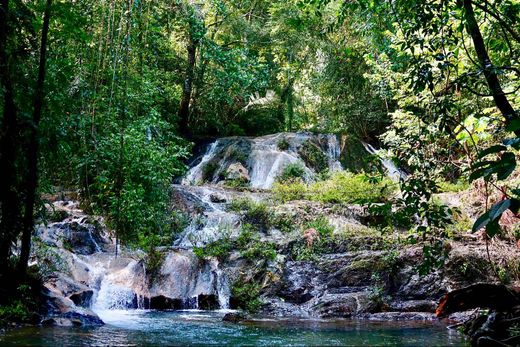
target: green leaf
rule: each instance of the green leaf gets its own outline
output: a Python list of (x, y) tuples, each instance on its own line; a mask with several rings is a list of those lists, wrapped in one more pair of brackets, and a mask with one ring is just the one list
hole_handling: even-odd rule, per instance
[(491, 220), (494, 220), (501, 217), (501, 216), (511, 205), (511, 201), (510, 199), (506, 199), (499, 202), (492, 206), (489, 212), (489, 216)]
[(520, 130), (520, 119), (513, 119), (508, 125), (507, 123), (506, 129), (507, 131), (514, 132)]
[[(486, 231), (489, 236), (492, 237), (498, 232), (499, 228), (498, 222), (503, 213), (511, 206), (511, 199), (507, 199), (499, 202), (493, 205), (490, 210), (485, 213), (478, 218), (475, 222), (472, 228), (472, 233), (474, 233), (485, 227), (486, 227)], [(491, 225), (489, 224), (495, 223), (496, 221), (496, 225)], [(488, 231), (488, 226), (490, 227)]]
[(475, 222), (472, 228), (472, 233), (474, 233), (485, 227), (490, 221), (489, 215), (489, 211), (479, 217)]
[(508, 148), (502, 145), (494, 145), (480, 152), (478, 156), (479, 159), (484, 157), (490, 154), (497, 153), (503, 151), (504, 151)]
[(495, 220), (491, 222), (486, 226), (486, 234), (487, 234), (489, 238), (491, 238), (500, 233), (500, 226), (498, 222), (498, 220)]

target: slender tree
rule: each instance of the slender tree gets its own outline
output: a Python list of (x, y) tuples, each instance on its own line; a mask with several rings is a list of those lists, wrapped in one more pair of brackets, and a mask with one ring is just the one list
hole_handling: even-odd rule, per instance
[(27, 148), (27, 174), (25, 182), (27, 191), (24, 203), (25, 207), (22, 225), (21, 251), (18, 265), (19, 273), (23, 275), (26, 270), (29, 258), (31, 245), (31, 236), (34, 229), (34, 207), (36, 200), (36, 194), (38, 183), (38, 166), (39, 144), (39, 128), (43, 105), (45, 95), (44, 90), (47, 44), (50, 17), (51, 13), (52, 0), (47, 0), (43, 20), (37, 81), (34, 96), (34, 107), (32, 121), (30, 125), (29, 138), (29, 142)]

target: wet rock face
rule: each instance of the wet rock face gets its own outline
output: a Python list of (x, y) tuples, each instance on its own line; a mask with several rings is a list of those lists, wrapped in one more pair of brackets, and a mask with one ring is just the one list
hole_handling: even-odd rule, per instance
[(76, 254), (89, 255), (108, 249), (111, 242), (105, 235), (105, 227), (102, 218), (88, 216), (79, 209), (77, 202), (67, 201), (58, 201), (53, 203), (53, 208), (49, 212), (54, 222), (46, 226), (42, 224), (37, 227), (37, 234), (41, 241), (52, 247), (57, 247), (66, 249)]
[(228, 166), (228, 167), (225, 174), (226, 179), (237, 181), (245, 182), (249, 182), (250, 181), (249, 170), (246, 168), (240, 163), (233, 163)]
[(103, 321), (94, 312), (87, 308), (77, 307), (72, 300), (46, 288), (42, 289), (43, 308), (42, 306), (43, 313), (46, 317), (40, 322), (44, 325), (65, 326), (95, 326), (104, 325)]
[(300, 262), (290, 261), (285, 264), (281, 288), (279, 292), (279, 296), (289, 303), (301, 304), (310, 300), (315, 296), (323, 284), (320, 280), (323, 276), (313, 263), (309, 262)]
[(254, 138), (240, 137), (220, 138), (207, 147), (205, 152), (182, 180), (183, 185), (194, 185), (206, 183), (215, 184), (225, 180), (237, 180), (247, 183), (253, 188), (269, 189), (287, 165), (298, 163), (303, 164), (305, 171), (305, 179), (310, 180), (318, 173), (326, 169), (335, 170), (342, 169), (339, 162), (340, 148), (337, 138), (333, 135), (319, 135), (308, 133), (281, 133)]

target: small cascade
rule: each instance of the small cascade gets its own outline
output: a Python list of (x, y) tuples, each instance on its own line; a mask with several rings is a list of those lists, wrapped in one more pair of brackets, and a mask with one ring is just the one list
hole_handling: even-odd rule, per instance
[(269, 189), (286, 166), (295, 163), (301, 163), (305, 170), (305, 177), (307, 181), (312, 180), (316, 174), (313, 169), (306, 166), (305, 162), (301, 156), (300, 151), (305, 142), (309, 141), (328, 158), (329, 170), (334, 171), (343, 169), (339, 161), (341, 151), (337, 137), (331, 134), (319, 135), (308, 133), (281, 133), (254, 138), (242, 137), (235, 137), (218, 139), (209, 146), (199, 163), (191, 168), (181, 181), (182, 185), (195, 185), (202, 184), (205, 178), (211, 184), (217, 184), (226, 178), (226, 171), (231, 164), (241, 164), (247, 171), (249, 188)]
[(223, 270), (217, 265), (216, 275), (216, 286), (217, 286), (216, 290), (218, 294), (218, 302), (221, 309), (229, 309), (230, 302), (231, 292), (228, 279)]
[(370, 154), (378, 156), (380, 159), (381, 163), (386, 170), (388, 175), (391, 179), (395, 181), (399, 181), (401, 179), (405, 179), (407, 175), (403, 172), (394, 164), (392, 160), (385, 158), (378, 154), (379, 150), (376, 149), (371, 145), (367, 143), (363, 142), (362, 143), (365, 148)]
[(219, 140), (216, 140), (211, 144), (199, 163), (195, 166), (191, 168), (182, 180), (182, 185), (190, 185), (197, 184), (203, 180), (203, 171), (206, 164), (215, 157), (217, 148), (219, 144)]

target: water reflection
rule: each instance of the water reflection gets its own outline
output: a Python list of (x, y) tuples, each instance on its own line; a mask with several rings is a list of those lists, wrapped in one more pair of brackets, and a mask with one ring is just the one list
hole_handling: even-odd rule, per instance
[(171, 312), (135, 311), (112, 311), (104, 316), (107, 325), (96, 328), (83, 328), (37, 327), (17, 329), (0, 337), (0, 345), (84, 346), (99, 346), (112, 345), (125, 346), (148, 345), (180, 345), (211, 344), (272, 346), (301, 345), (346, 345), (357, 346), (361, 345), (442, 346), (468, 345), (460, 334), (446, 329), (444, 325), (434, 322), (381, 322), (346, 320), (291, 320), (287, 319), (254, 321), (241, 324), (224, 323), (220, 320), (224, 312), (183, 311)]

